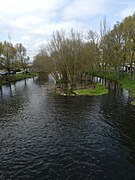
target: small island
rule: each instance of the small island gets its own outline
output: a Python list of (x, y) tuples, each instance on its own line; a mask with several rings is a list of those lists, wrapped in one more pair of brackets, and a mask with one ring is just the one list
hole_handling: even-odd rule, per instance
[(74, 89), (68, 87), (67, 89), (67, 87), (65, 88), (59, 87), (61, 86), (56, 86), (54, 90), (54, 94), (56, 95), (67, 96), (95, 96), (107, 94), (109, 91), (104, 85), (97, 83), (92, 83), (88, 85), (84, 85), (80, 87), (82, 88), (79, 87)]
[(83, 95), (94, 96), (106, 94), (108, 93), (108, 89), (103, 85), (99, 84), (95, 84), (92, 88), (90, 85), (90, 87), (82, 89), (74, 90), (74, 92), (78, 95)]

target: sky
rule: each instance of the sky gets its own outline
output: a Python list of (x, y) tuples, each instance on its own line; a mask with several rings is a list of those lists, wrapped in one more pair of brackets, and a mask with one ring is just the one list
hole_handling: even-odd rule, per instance
[(89, 29), (95, 31), (100, 31), (100, 22), (106, 17), (107, 27), (111, 29), (118, 20), (120, 22), (126, 17), (133, 14), (135, 11), (135, 0), (0, 0), (0, 42), (2, 42), (5, 40), (10, 40), (14, 44), (18, 43), (22, 43), (27, 49), (27, 55), (30, 56), (32, 62), (33, 57), (37, 54), (42, 44), (46, 44), (51, 39), (53, 31), (60, 30), (65, 30), (67, 31), (73, 28), (74, 29), (80, 32), (87, 32)]

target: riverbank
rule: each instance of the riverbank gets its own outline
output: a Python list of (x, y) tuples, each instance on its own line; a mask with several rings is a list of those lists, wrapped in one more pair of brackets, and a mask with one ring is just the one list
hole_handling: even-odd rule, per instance
[[(121, 84), (122, 87), (128, 90), (131, 96), (135, 99), (135, 80), (132, 80), (128, 74), (122, 74), (118, 77), (116, 73), (114, 72), (102, 71), (98, 72), (100, 71), (96, 71), (92, 72), (92, 75), (105, 78), (116, 81)], [(133, 105), (135, 105), (135, 100), (130, 103)]]
[(68, 96), (83, 96), (81, 95), (90, 96), (96, 96), (106, 94), (108, 93), (108, 89), (105, 86), (98, 83), (90, 83), (92, 84), (87, 85), (89, 84), (82, 86), (80, 86), (82, 87), (74, 90), (73, 90), (65, 88), (55, 87), (54, 93), (55, 95)]
[(0, 86), (1, 86), (14, 82), (29, 78), (37, 76), (37, 73), (30, 72), (30, 73), (15, 74), (6, 75), (2, 76), (0, 76)]

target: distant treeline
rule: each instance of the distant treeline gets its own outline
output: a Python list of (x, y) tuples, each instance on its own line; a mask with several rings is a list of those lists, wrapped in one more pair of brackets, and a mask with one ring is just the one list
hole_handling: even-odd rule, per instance
[(135, 62), (135, 13), (131, 16), (127, 16), (122, 22), (117, 22), (114, 26), (112, 30), (107, 28), (106, 20), (101, 21), (100, 26), (100, 33), (95, 32), (91, 30), (88, 31), (87, 34), (71, 29), (70, 32), (62, 31), (58, 31), (54, 32), (50, 41), (47, 46), (43, 46), (35, 57), (34, 60), (34, 64), (38, 71), (51, 73), (57, 82), (58, 81), (67, 82), (71, 84), (75, 84), (78, 80), (82, 80), (87, 74), (96, 69), (100, 71), (105, 70), (111, 71), (112, 70), (116, 71), (118, 75), (124, 66), (128, 65), (131, 67), (129, 72), (130, 76), (134, 76), (134, 71), (133, 67)]
[(5, 42), (0, 42), (0, 70), (6, 70), (7, 72), (14, 71), (12, 70), (23, 68), (21, 69), (26, 69), (28, 64), (29, 58), (27, 55), (26, 48), (20, 43), (18, 43), (14, 46), (11, 42), (7, 41), (3, 41)]

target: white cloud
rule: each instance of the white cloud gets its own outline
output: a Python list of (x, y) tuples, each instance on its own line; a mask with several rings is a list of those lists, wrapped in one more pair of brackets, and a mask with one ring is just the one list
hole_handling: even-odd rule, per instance
[(44, 22), (44, 19), (36, 17), (29, 15), (31, 16), (27, 15), (29, 16), (25, 16), (15, 19), (16, 20), (11, 20), (11, 21), (10, 25), (15, 28), (20, 29), (26, 29), (30, 28), (34, 26), (38, 26), (40, 24)]
[(39, 12), (43, 10), (46, 12), (57, 10), (57, 8), (61, 7), (65, 1), (66, 0), (49, 0), (48, 2), (45, 0), (11, 0), (13, 1), (5, 0), (0, 0), (0, 12), (6, 14), (11, 14), (11, 13), (15, 15), (29, 13), (37, 12), (41, 13)]
[(64, 19), (87, 19), (95, 15), (99, 14), (103, 12), (105, 12), (105, 6), (104, 6), (107, 1), (105, 0), (90, 0), (92, 1), (88, 0), (75, 0), (65, 8), (63, 14)]
[(79, 31), (86, 31), (90, 28), (96, 30), (97, 26), (99, 29), (99, 22), (105, 15), (110, 22), (116, 22), (118, 17), (123, 17), (127, 16), (132, 13), (135, 8), (134, 0), (127, 1), (111, 0), (47, 0), (0, 0), (0, 41), (7, 40), (8, 38), (8, 34), (10, 34), (13, 43), (21, 42), (28, 50), (30, 56), (34, 55), (38, 51), (38, 47), (43, 43), (46, 43), (50, 39), (53, 32), (54, 31), (63, 29), (67, 31), (73, 28)]

